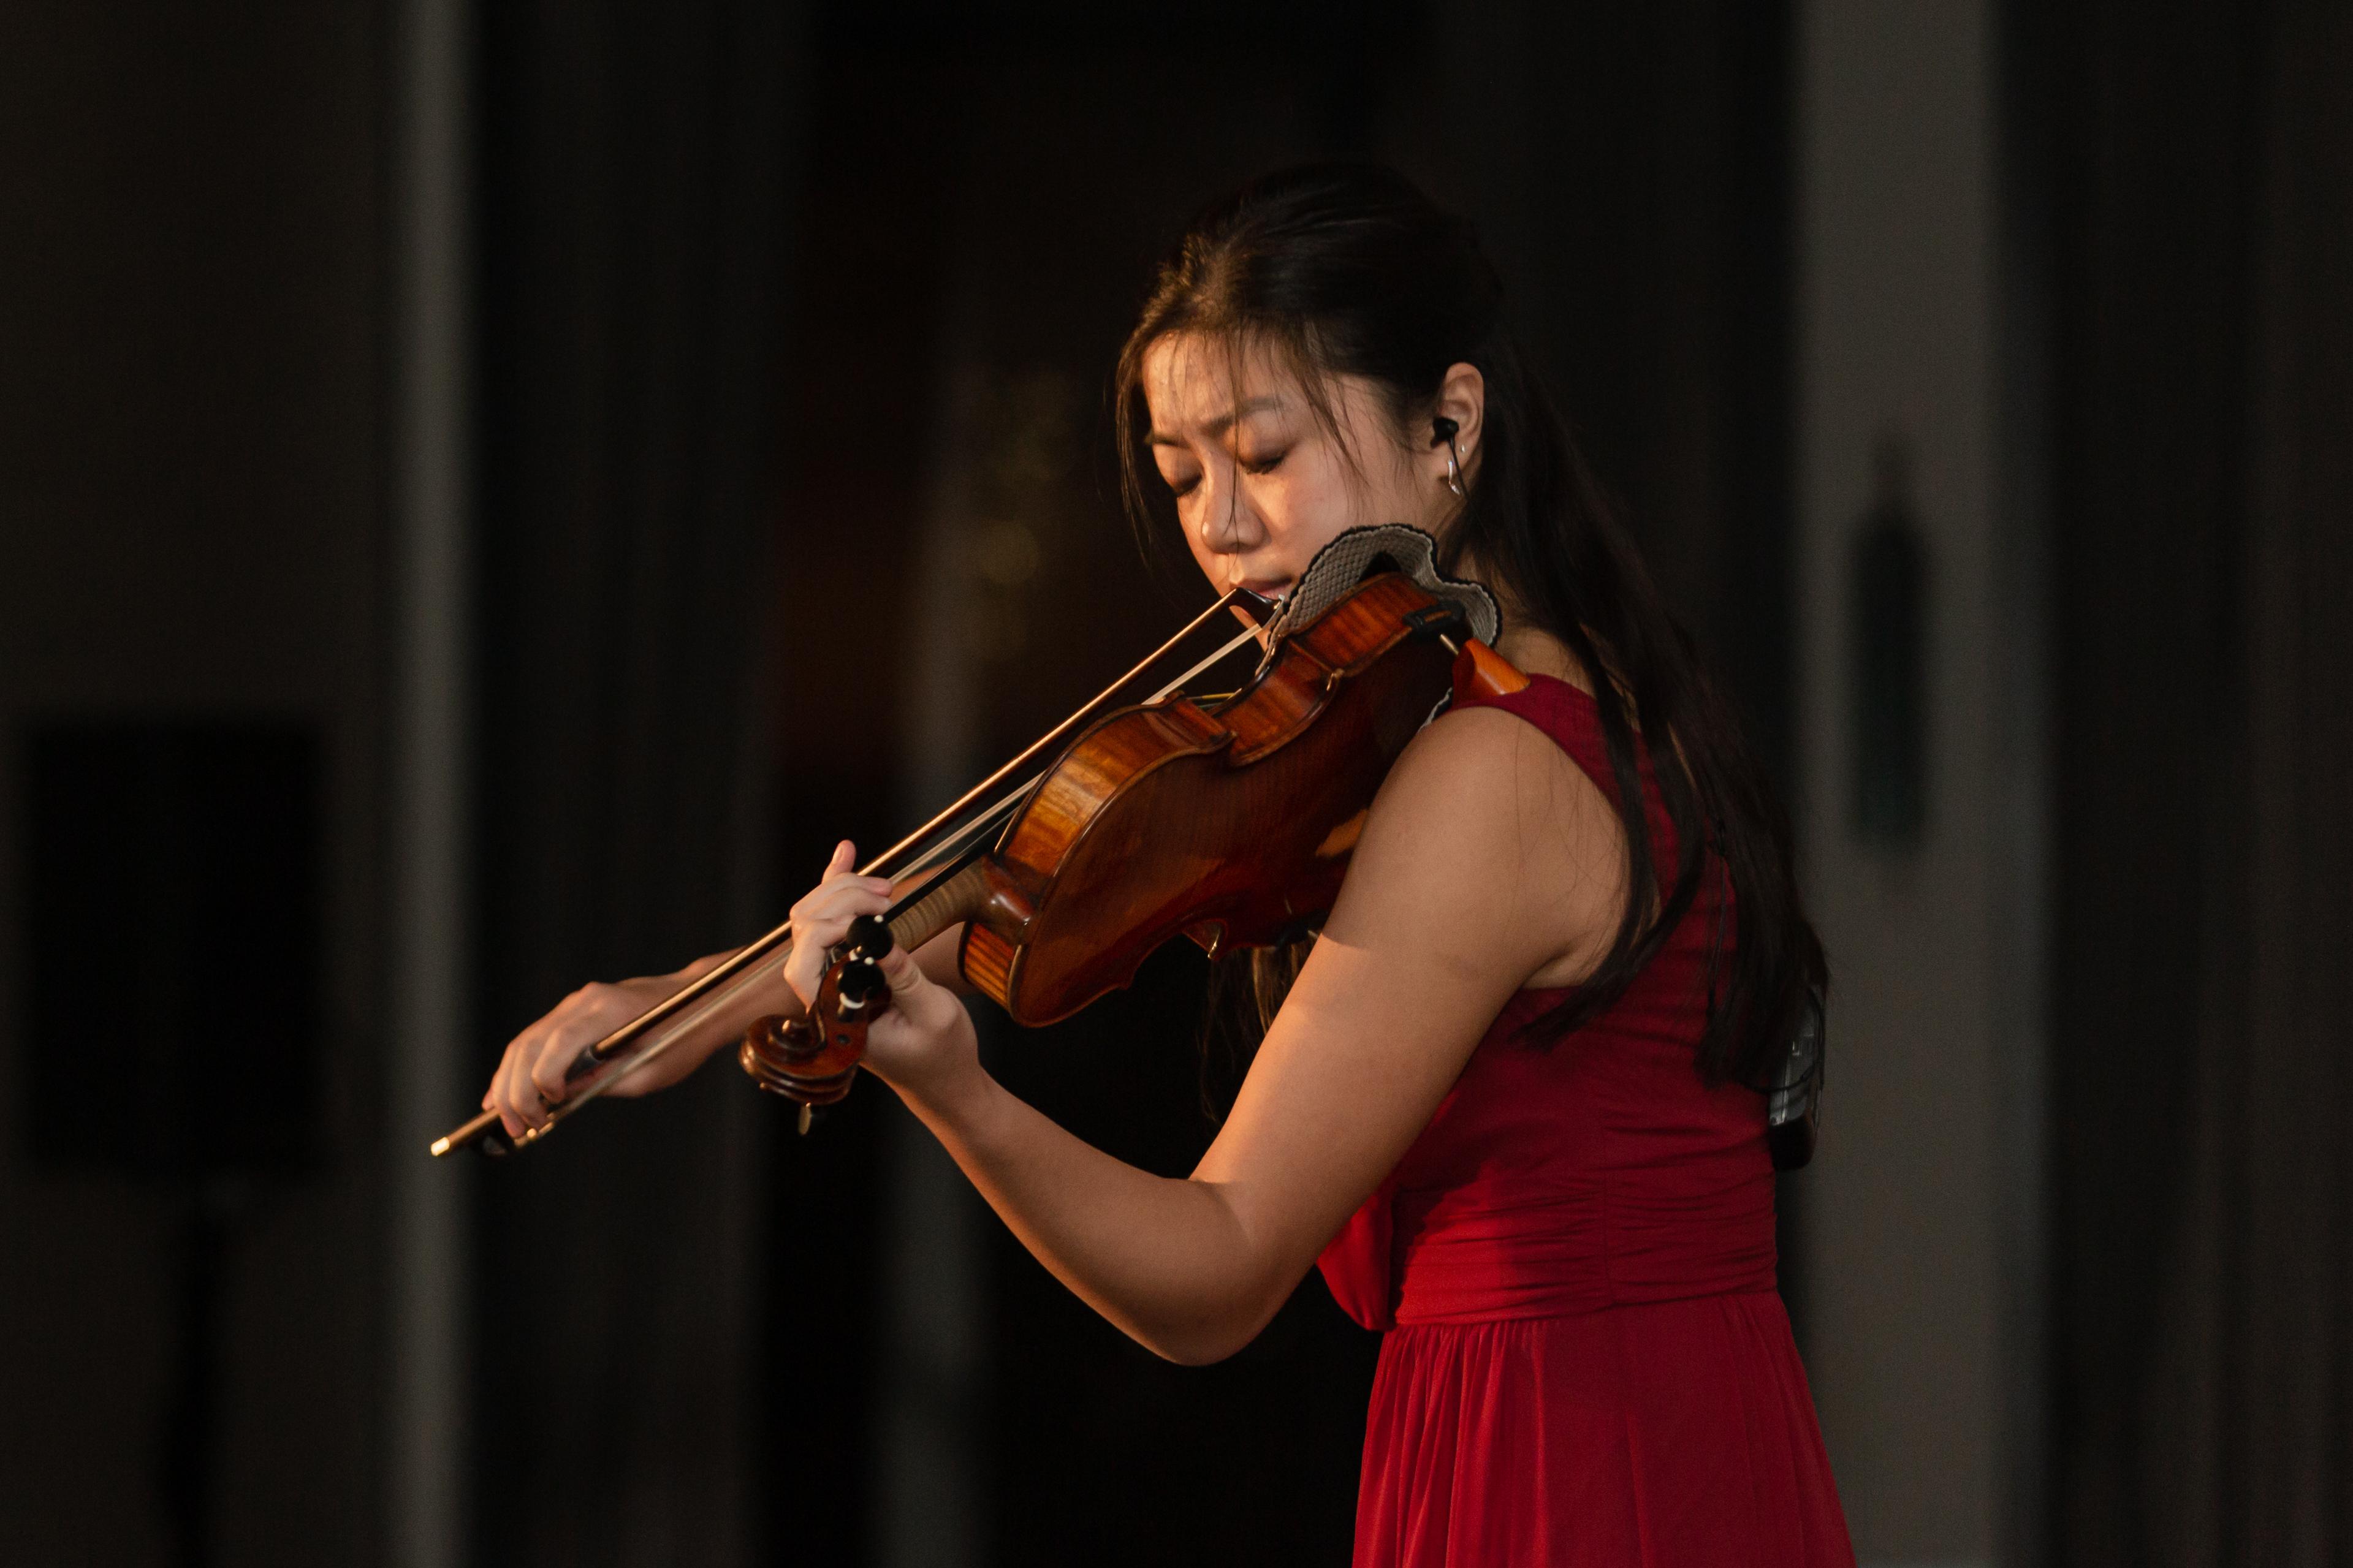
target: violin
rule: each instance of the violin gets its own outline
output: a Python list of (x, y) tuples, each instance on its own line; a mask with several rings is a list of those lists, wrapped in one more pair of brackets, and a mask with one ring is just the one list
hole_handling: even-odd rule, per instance
[[(806, 1132), (811, 1108), (839, 1100), (854, 1080), (870, 1026), (890, 1005), (879, 962), (894, 945), (910, 952), (962, 923), (958, 965), (966, 981), (1025, 1026), (1054, 1023), (1130, 982), (1149, 953), (1181, 934), (1210, 953), (1282, 945), (1314, 932), (1334, 903), (1374, 796), (1397, 755), (1459, 685), (1504, 692), (1527, 680), (1489, 647), (1500, 616), (1485, 588), (1440, 575), (1430, 536), (1409, 527), (1354, 528), (1326, 545), (1280, 604), (1230, 592), (1135, 668), (860, 873), (931, 872), (882, 915), (864, 917), (835, 950), (806, 1016), (761, 1018), (741, 1041), (738, 1062), (760, 1087), (797, 1102)], [(590, 1080), (513, 1143), (520, 1148), (657, 1055), (790, 949), (789, 925), (772, 931), (581, 1055), (566, 1078)], [(1115, 696), (1223, 609), (1267, 616), (1145, 702), (1104, 714)], [(1216, 700), (1188, 698), (1182, 684), (1261, 635), (1266, 655), (1244, 686)], [(469, 1145), (506, 1152), (497, 1115), (487, 1111), (433, 1144), (435, 1156)], [(1068, 737), (1056, 761), (1007, 795), (974, 811), (987, 793)]]

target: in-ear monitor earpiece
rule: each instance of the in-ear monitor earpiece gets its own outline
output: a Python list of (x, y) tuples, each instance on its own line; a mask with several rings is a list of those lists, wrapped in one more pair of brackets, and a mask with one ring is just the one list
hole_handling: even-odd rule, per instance
[(1467, 492), (1461, 481), (1461, 458), (1456, 441), (1460, 426), (1454, 419), (1440, 414), (1432, 418), (1433, 447), (1442, 444), (1448, 450), (1446, 486), (1457, 498), (1467, 499)]

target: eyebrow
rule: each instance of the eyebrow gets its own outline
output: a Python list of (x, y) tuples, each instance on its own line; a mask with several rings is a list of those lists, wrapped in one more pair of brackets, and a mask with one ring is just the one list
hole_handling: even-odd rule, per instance
[[(1201, 428), (1204, 435), (1213, 438), (1224, 434), (1239, 418), (1256, 413), (1279, 409), (1284, 405), (1281, 395), (1268, 395), (1245, 400), (1226, 415), (1207, 422)], [(1157, 446), (1181, 446), (1185, 444), (1180, 437), (1155, 428), (1148, 434), (1148, 444)]]

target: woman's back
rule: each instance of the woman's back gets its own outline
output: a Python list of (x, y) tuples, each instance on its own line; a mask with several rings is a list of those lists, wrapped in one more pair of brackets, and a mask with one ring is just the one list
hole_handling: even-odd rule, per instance
[[(1388, 1331), (1368, 1425), (1356, 1542), (1357, 1563), (1842, 1564), (1853, 1561), (1804, 1379), (1775, 1284), (1773, 1181), (1759, 1094), (1734, 1084), (1706, 1085), (1694, 1068), (1718, 922), (1731, 919), (1721, 865), (1710, 859), (1692, 908), (1619, 1000), (1594, 1021), (1547, 1049), (1520, 1036), (1566, 992), (1523, 991), (1504, 1008), (1412, 1149), (1321, 1259), (1336, 1298), (1363, 1324)], [(1510, 697), (1457, 696), (1512, 711), (1549, 736), (1614, 797), (1592, 698), (1567, 683), (1542, 677)], [(1646, 806), (1660, 865), (1675, 865), (1673, 836), (1645, 767)]]

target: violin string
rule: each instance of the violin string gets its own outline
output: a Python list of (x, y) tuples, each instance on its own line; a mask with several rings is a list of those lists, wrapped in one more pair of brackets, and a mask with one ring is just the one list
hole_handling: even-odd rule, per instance
[[(1002, 824), (1018, 804), (1045, 776), (1042, 769), (960, 826), (949, 826), (938, 842), (900, 874), (911, 875), (955, 854), (974, 837)], [(1113, 686), (1048, 733), (1047, 742), (1071, 727), (1167, 651), (1176, 642), (1202, 625), (1211, 614), (1237, 596), (1230, 593)], [(938, 831), (942, 821), (1037, 752), (1041, 742), (1031, 745), (928, 825), (872, 861), (859, 874), (880, 875), (872, 867), (918, 839), (926, 832)], [(1251, 640), (1257, 635), (1254, 629), (1246, 629), (1159, 689), (1147, 701), (1159, 701)], [(745, 957), (755, 963), (772, 949), (789, 951), (788, 924), (768, 933), (730, 959), (722, 968), (731, 970)], [(609, 1081), (619, 1081), (617, 1073)]]
[[(574, 1111), (658, 1060), (701, 1019), (762, 977), (757, 969), (764, 960), (791, 952), (789, 921), (753, 942), (710, 972), (584, 1053), (583, 1061), (610, 1069), (597, 1072), (550, 1110), (547, 1121), (512, 1139), (514, 1148), (529, 1146)], [(1115, 683), (967, 793), (945, 811), (861, 868), (861, 875), (881, 875), (875, 868), (934, 834), (942, 836), (900, 874), (910, 876), (970, 847), (976, 839), (1003, 825), (1050, 770), (1040, 770), (959, 826), (942, 827), (971, 801), (1084, 720), (1179, 643), (1240, 598), (1240, 590), (1229, 593)], [(1257, 627), (1247, 628), (1157, 690), (1146, 701), (1160, 702), (1258, 637)], [(675, 1021), (623, 1058), (614, 1048), (644, 1037), (648, 1028), (676, 1017)]]
[[(1002, 826), (1045, 776), (1043, 769), (957, 827), (949, 829), (901, 875), (913, 875), (943, 860), (955, 858), (980, 839)], [(591, 1099), (656, 1059), (703, 1014), (743, 988), (742, 983), (731, 983), (710, 994), (709, 1007), (698, 1006), (691, 1015), (622, 1062), (613, 1071), (594, 1080), (590, 1089), (566, 1100), (560, 1110)], [(1248, 627), (1155, 691), (1147, 701), (1161, 701), (1256, 638), (1257, 629)], [(789, 940), (778, 944), (779, 956), (791, 951)], [(913, 900), (912, 897), (899, 900), (893, 910), (904, 908)], [(1000, 769), (994, 777), (1002, 777), (1007, 769)]]
[(942, 862), (957, 858), (973, 842), (1001, 828), (1044, 774), (1040, 773), (1023, 783), (959, 826), (944, 834), (900, 873), (901, 879), (914, 876)]
[[(936, 843), (902, 870), (901, 876), (913, 875), (955, 856), (976, 835), (998, 827), (1046, 775), (1043, 769), (1000, 797), (962, 826), (947, 829)], [(1163, 700), (1255, 638), (1256, 629), (1247, 629), (1155, 692), (1146, 702)]]
[[(548, 1121), (540, 1128), (526, 1128), (524, 1134), (513, 1141), (518, 1146), (532, 1142), (580, 1106), (597, 1098), (662, 1057), (676, 1041), (685, 1037), (700, 1020), (765, 977), (758, 961), (765, 954), (754, 954), (722, 984), (702, 994), (698, 1004), (659, 1033), (645, 1040), (635, 1052), (613, 1061), (611, 1070), (595, 1075), (549, 1111)], [(728, 961), (731, 965), (752, 952), (749, 947)], [(777, 945), (787, 952), (791, 946), (788, 940)]]
[(859, 868), (860, 875), (882, 875), (890, 865), (957, 817), (964, 810), (1096, 713), (1164, 657), (1226, 609), (1239, 603), (1244, 591), (1234, 588), (1222, 596), (1115, 681), (973, 787), (932, 819)]
[(1258, 627), (1251, 627), (1245, 630), (1156, 692), (1150, 701), (1160, 701), (1178, 690), (1187, 682), (1212, 668), (1224, 658), (1257, 638), (1260, 635)]

